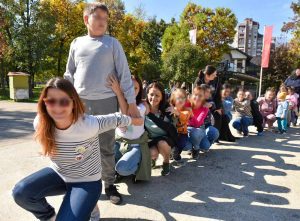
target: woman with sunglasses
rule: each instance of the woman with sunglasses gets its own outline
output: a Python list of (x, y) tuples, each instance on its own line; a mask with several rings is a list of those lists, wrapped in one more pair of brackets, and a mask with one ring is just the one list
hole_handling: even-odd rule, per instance
[[(118, 113), (106, 115), (93, 116), (84, 114), (84, 107), (76, 91), (71, 83), (67, 80), (60, 78), (54, 78), (49, 81), (40, 96), (38, 103), (38, 114), (34, 121), (35, 137), (42, 146), (42, 155), (50, 157), (51, 162), (51, 166), (40, 170), (25, 178), (17, 183), (13, 191), (13, 196), (16, 203), (23, 208), (32, 213), (38, 220), (75, 221), (84, 221), (89, 220), (92, 211), (99, 199), (102, 187), (101, 180), (101, 161), (98, 135), (107, 131), (120, 127), (125, 127), (131, 125), (141, 125), (144, 121), (140, 118), (132, 118)], [(64, 195), (63, 201), (57, 214), (56, 215), (53, 207), (47, 203), (46, 196)]]

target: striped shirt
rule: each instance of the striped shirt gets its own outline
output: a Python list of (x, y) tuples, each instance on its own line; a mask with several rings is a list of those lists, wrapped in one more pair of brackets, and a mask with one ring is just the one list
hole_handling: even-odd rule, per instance
[(233, 110), (237, 112), (237, 116), (240, 117), (244, 116), (249, 117), (253, 118), (252, 117), (250, 101), (246, 99), (242, 100), (244, 101), (239, 101), (236, 97), (236, 99), (234, 99), (233, 104)]
[[(101, 161), (98, 135), (105, 132), (116, 128), (117, 127), (125, 127), (131, 125), (131, 118), (127, 116), (116, 113), (114, 114), (93, 116), (89, 115), (85, 115), (65, 130), (55, 129), (55, 133), (56, 151), (55, 155), (49, 158), (52, 162), (50, 167), (66, 182), (89, 182), (101, 180)], [(39, 119), (37, 115), (34, 121), (34, 128), (37, 128)]]

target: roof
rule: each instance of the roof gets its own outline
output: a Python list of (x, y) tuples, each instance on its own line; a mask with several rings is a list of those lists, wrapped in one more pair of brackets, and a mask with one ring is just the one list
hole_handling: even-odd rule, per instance
[(244, 55), (248, 57), (247, 58), (251, 59), (253, 57), (251, 56), (245, 52), (244, 52), (241, 50), (237, 48), (230, 46), (230, 50), (235, 50)]
[(30, 74), (22, 72), (10, 72), (9, 71), (8, 76), (30, 76)]

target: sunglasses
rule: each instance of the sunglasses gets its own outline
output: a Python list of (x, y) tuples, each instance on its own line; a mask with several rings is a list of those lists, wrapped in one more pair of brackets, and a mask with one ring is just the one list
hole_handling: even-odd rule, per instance
[(65, 98), (58, 99), (52, 98), (44, 98), (43, 100), (47, 106), (51, 106), (52, 107), (58, 104), (58, 106), (63, 107), (67, 107), (71, 104), (72, 100), (73, 99)]

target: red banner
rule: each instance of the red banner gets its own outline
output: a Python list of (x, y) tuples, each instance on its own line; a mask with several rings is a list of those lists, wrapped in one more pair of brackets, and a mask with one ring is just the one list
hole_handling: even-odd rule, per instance
[(262, 55), (261, 66), (264, 68), (268, 68), (269, 64), (270, 52), (271, 49), (272, 35), (273, 26), (266, 26), (264, 32), (264, 37), (263, 48)]

